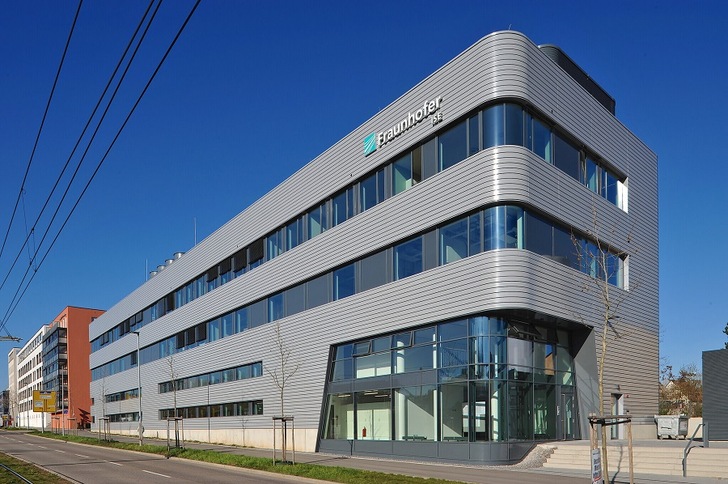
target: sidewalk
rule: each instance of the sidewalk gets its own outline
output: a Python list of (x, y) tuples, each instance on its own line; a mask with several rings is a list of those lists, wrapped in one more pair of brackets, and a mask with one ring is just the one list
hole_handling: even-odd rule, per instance
[[(306, 452), (295, 452), (295, 462), (320, 465), (344, 467), (356, 469), (428, 478), (438, 478), (470, 483), (539, 483), (550, 482), (564, 484), (590, 482), (588, 472), (540, 468), (540, 456), (531, 456), (519, 464), (508, 466), (481, 466), (469, 464), (449, 464), (374, 458), (358, 457)], [(246, 448), (226, 445), (195, 442), (184, 442), (186, 448), (273, 459), (273, 449)], [(665, 483), (728, 484), (728, 480), (704, 478), (687, 478), (647, 474), (635, 474), (635, 483), (661, 484)], [(117, 441), (135, 443), (139, 441), (137, 437), (113, 434), (112, 438)], [(144, 442), (160, 445), (166, 445), (166, 440), (145, 437)], [(629, 483), (629, 475), (620, 474), (614, 478), (617, 483)], [(77, 435), (86, 437), (97, 438), (99, 434), (88, 431), (78, 431)], [(681, 445), (678, 440), (666, 445)], [(292, 458), (291, 450), (287, 457)]]

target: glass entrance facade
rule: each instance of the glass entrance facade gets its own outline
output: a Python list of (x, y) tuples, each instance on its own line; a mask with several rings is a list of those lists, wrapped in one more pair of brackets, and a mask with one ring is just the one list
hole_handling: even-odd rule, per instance
[[(573, 400), (575, 382), (569, 330), (552, 325), (539, 324), (526, 318), (483, 314), (339, 345), (332, 350), (321, 440), (432, 442), (436, 443), (536, 441), (577, 438)], [(568, 412), (561, 412), (565, 394), (570, 396)]]

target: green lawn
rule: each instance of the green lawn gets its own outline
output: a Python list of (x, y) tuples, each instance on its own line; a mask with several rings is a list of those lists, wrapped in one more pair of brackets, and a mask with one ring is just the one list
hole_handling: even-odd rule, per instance
[[(70, 482), (52, 473), (46, 471), (34, 465), (12, 457), (6, 454), (0, 453), (0, 464), (8, 467), (14, 471), (35, 484), (54, 484), (67, 483)], [(23, 482), (3, 467), (0, 467), (0, 484), (14, 484)]]
[[(207, 450), (185, 449), (171, 449), (171, 456), (175, 457), (240, 467), (334, 482), (352, 484), (380, 484), (384, 482), (396, 482), (404, 484), (453, 484), (454, 481), (439, 479), (414, 477), (340, 467), (334, 467), (300, 463), (293, 465), (273, 465), (272, 459), (229, 454)], [(103, 446), (163, 455), (167, 454), (166, 446), (148, 444), (141, 446), (135, 443), (127, 443), (115, 441), (104, 441), (93, 438), (49, 433), (30, 432), (39, 436), (93, 445)]]

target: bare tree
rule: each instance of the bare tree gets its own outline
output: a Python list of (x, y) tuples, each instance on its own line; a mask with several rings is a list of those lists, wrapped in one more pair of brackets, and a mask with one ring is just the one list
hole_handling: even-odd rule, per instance
[[(175, 367), (174, 355), (170, 354), (166, 359), (168, 367), (168, 372), (170, 380), (170, 384), (173, 395), (173, 415), (174, 433), (173, 431), (175, 447), (180, 447), (181, 443), (180, 439), (179, 414), (177, 404), (178, 374)], [(168, 417), (167, 424), (168, 440), (169, 438), (169, 429), (170, 421)], [(209, 402), (209, 386), (208, 388), (208, 404)]]
[(177, 373), (175, 369), (175, 363), (173, 354), (167, 357), (167, 362), (169, 371), (169, 375), (173, 397), (173, 416), (178, 418), (177, 399), (177, 384), (178, 386), (177, 377)]
[(106, 417), (107, 411), (107, 406), (106, 408), (107, 403), (106, 396), (106, 373), (105, 370), (101, 380), (101, 397), (102, 417)]
[(108, 421), (106, 420), (107, 410), (107, 403), (106, 392), (107, 388), (106, 381), (106, 370), (104, 370), (102, 376), (100, 384), (100, 399), (101, 411), (102, 413), (100, 418), (98, 418), (98, 430), (99, 438), (101, 438), (102, 432), (104, 435), (104, 440), (108, 439)]
[[(572, 235), (572, 241), (575, 247), (580, 266), (590, 277), (583, 287), (584, 291), (596, 294), (599, 302), (599, 313), (596, 317), (601, 320), (600, 333), (598, 337), (599, 349), (597, 361), (598, 373), (598, 395), (600, 416), (606, 416), (604, 392), (604, 376), (610, 341), (614, 338), (618, 339), (624, 336), (618, 330), (617, 326), (621, 318), (620, 310), (624, 302), (637, 287), (636, 281), (629, 281), (629, 290), (619, 289), (615, 286), (621, 276), (626, 289), (628, 282), (623, 270), (623, 262), (627, 252), (605, 241), (605, 237), (614, 238), (616, 230), (602, 230), (595, 205), (592, 205), (592, 225), (586, 234), (586, 240)], [(602, 444), (603, 474), (606, 484), (610, 483), (608, 470), (607, 439), (604, 427), (602, 427)], [(631, 236), (627, 235), (626, 244), (631, 244)], [(585, 323), (583, 315), (577, 316)]]
[(274, 384), (278, 388), (280, 403), (280, 415), (285, 416), (284, 408), (285, 398), (285, 390), (291, 378), (295, 375), (298, 370), (300, 365), (291, 361), (291, 352), (285, 343), (281, 330), (281, 324), (277, 323), (274, 330), (274, 347), (272, 351), (275, 357), (278, 361), (278, 365), (265, 365), (265, 370), (271, 378)]
[[(293, 416), (286, 416), (284, 408), (285, 398), (285, 390), (290, 380), (296, 373), (300, 365), (291, 361), (291, 352), (285, 343), (281, 330), (281, 323), (276, 323), (274, 331), (274, 339), (272, 352), (273, 359), (277, 361), (277, 365), (264, 365), (265, 370), (270, 376), (275, 386), (278, 388), (280, 401), (280, 417), (273, 417), (274, 425), (274, 444), (275, 442), (275, 421), (281, 420), (282, 446), (282, 455), (283, 461), (286, 461), (287, 442), (287, 426), (288, 422), (293, 420)], [(294, 461), (295, 459), (295, 444), (294, 446)]]

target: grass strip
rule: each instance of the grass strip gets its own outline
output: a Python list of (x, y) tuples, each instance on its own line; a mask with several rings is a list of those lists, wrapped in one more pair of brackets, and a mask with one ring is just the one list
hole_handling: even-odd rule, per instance
[[(452, 484), (457, 481), (432, 478), (425, 478), (340, 467), (301, 463), (293, 465), (274, 465), (272, 459), (204, 450), (186, 448), (184, 449), (170, 449), (170, 456), (174, 457), (264, 471), (273, 473), (290, 475), (346, 484), (380, 484), (384, 482), (395, 482), (403, 484)], [(32, 431), (31, 434), (43, 437), (79, 443), (148, 453), (167, 456), (167, 447), (162, 445), (153, 445), (147, 444), (140, 446), (136, 443), (100, 440), (93, 438)]]
[[(70, 482), (55, 474), (46, 471), (32, 464), (15, 458), (4, 453), (0, 453), (0, 464), (8, 467), (14, 471), (35, 484), (56, 484), (67, 483)], [(0, 484), (15, 484), (23, 482), (4, 468), (0, 467)]]

